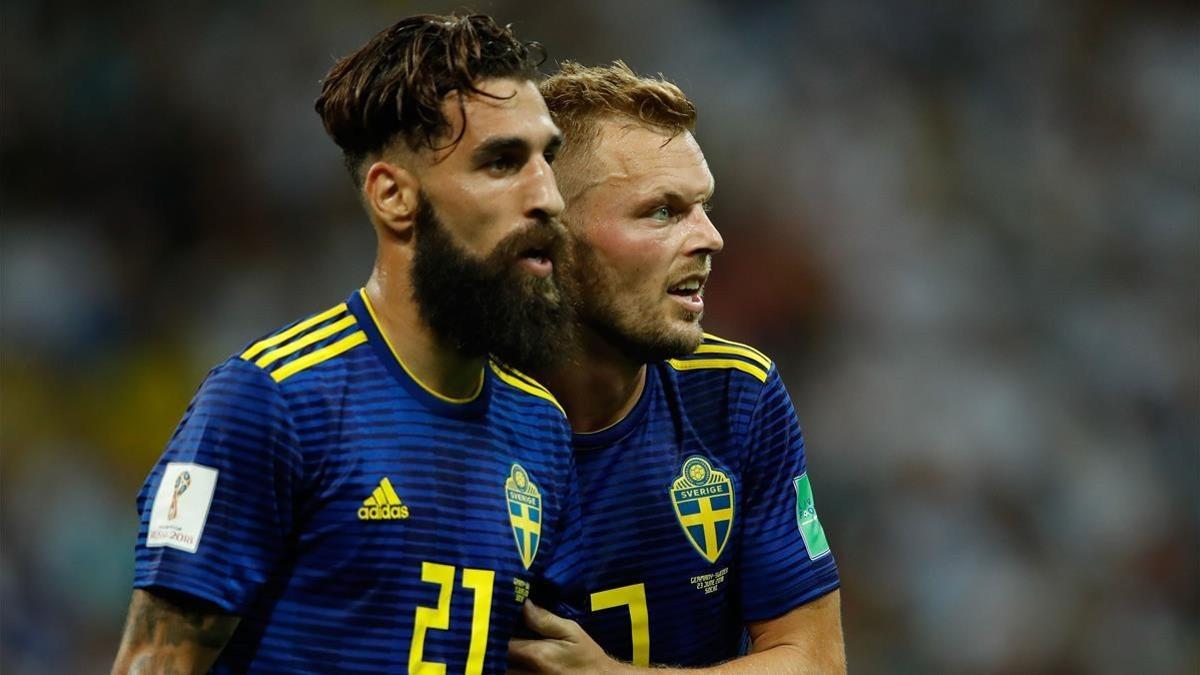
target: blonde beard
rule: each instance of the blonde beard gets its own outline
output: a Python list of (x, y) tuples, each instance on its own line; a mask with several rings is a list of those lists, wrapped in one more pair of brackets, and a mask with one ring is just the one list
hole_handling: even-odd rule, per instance
[(649, 363), (692, 354), (702, 341), (701, 314), (691, 317), (687, 328), (675, 328), (669, 318), (663, 317), (658, 298), (642, 303), (636, 293), (625, 291), (611, 269), (599, 262), (593, 250), (581, 241), (574, 244), (573, 264), (569, 279), (569, 293), (572, 297), (581, 324), (614, 346), (632, 360)]

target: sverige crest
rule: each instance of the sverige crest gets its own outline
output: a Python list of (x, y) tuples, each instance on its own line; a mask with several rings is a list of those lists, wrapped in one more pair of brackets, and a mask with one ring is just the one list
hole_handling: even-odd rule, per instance
[(536, 555), (540, 539), (542, 520), (542, 497), (540, 491), (523, 467), (514, 463), (505, 484), (509, 518), (519, 555), (525, 568), (529, 569)]
[(695, 455), (684, 460), (680, 474), (674, 480), (669, 491), (670, 497), (680, 524), (689, 541), (705, 560), (712, 563), (718, 559), (729, 538), (734, 518), (734, 491), (732, 482), (726, 473), (714, 468), (707, 458)]

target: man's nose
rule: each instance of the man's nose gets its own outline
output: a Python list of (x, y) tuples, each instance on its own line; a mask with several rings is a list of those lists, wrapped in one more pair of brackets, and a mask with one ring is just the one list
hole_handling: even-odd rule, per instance
[(545, 158), (540, 155), (532, 161), (527, 169), (530, 173), (526, 211), (526, 217), (536, 217), (557, 218), (565, 208), (564, 201), (559, 191), (552, 168)]
[(723, 239), (716, 227), (711, 220), (707, 211), (697, 206), (698, 216), (695, 220), (694, 230), (689, 253), (695, 254), (700, 253), (715, 254), (723, 249)]

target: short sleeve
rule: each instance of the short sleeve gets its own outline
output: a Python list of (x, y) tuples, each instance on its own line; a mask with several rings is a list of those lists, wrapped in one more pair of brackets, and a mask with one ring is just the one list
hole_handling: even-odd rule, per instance
[(137, 500), (141, 524), (137, 541), (134, 588), (169, 590), (202, 599), (232, 613), (244, 613), (275, 574), (289, 546), (293, 525), (293, 497), (303, 475), (292, 419), (277, 383), (258, 367), (239, 359), (232, 359), (212, 371), (197, 392), (159, 460), (144, 483)]
[(803, 436), (793, 405), (776, 369), (772, 368), (751, 419), (747, 437), (747, 469), (744, 474), (746, 492), (739, 577), (744, 621), (755, 621), (775, 618), (838, 588), (839, 578), (835, 561), (816, 514), (806, 463)]

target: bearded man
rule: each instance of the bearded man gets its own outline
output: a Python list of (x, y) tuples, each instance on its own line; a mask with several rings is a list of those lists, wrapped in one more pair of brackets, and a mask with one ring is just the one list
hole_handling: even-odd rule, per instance
[(250, 343), (209, 374), (139, 495), (140, 514), (133, 601), (113, 672), (313, 672), (374, 673), (384, 671), (479, 673), (500, 671), (523, 602), (556, 552), (570, 470), (569, 427), (550, 393), (508, 365), (488, 360), (493, 349), (518, 365), (545, 358), (572, 322), (557, 279), (564, 232), (556, 219), (563, 206), (550, 165), (561, 138), (533, 81), (540, 51), (486, 16), (416, 16), (397, 23), (333, 66), (315, 108), (342, 151), (378, 240), (371, 279), (342, 302)]

